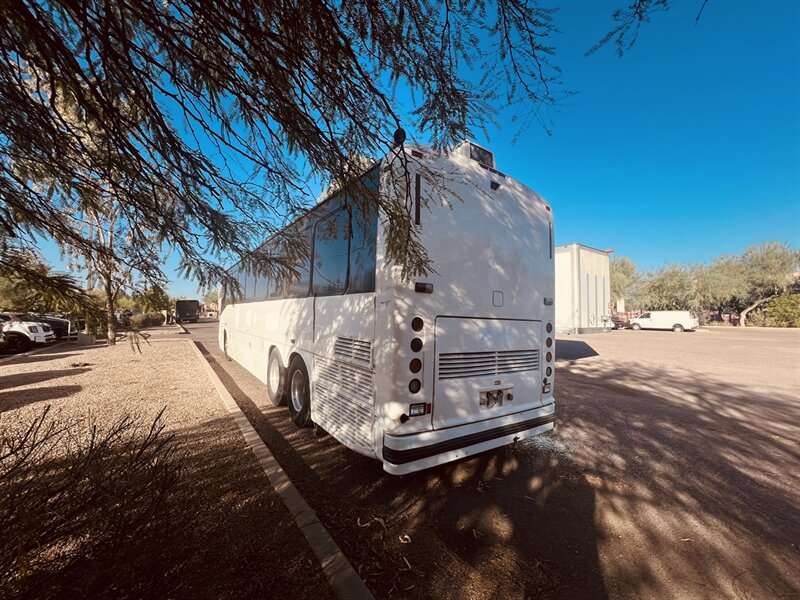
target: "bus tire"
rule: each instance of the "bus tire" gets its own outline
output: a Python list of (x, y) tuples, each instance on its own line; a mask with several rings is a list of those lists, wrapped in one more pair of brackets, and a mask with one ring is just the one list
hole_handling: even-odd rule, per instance
[(636, 330), (641, 330), (641, 326), (637, 323), (636, 323), (632, 325), (631, 324), (631, 329)]
[(289, 394), (289, 400), (288, 405), (291, 418), (296, 427), (300, 428), (309, 427), (312, 423), (310, 413), (310, 404), (311, 404), (309, 379), (307, 369), (305, 364), (301, 357), (297, 356), (290, 363), (288, 380)]
[(674, 324), (672, 328), (673, 332), (679, 333), (684, 332), (684, 327), (680, 324)]
[(269, 355), (267, 369), (267, 389), (268, 397), (273, 406), (279, 407), (287, 405), (286, 380), (286, 370), (282, 362), (278, 349), (273, 349)]

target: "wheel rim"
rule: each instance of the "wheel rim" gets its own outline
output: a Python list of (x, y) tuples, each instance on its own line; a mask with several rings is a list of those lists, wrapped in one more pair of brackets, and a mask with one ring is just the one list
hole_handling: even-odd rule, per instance
[(278, 363), (278, 361), (274, 359), (270, 364), (269, 368), (268, 379), (270, 390), (273, 394), (277, 393), (280, 381), (280, 369)]
[(302, 411), (305, 401), (305, 395), (306, 391), (305, 378), (303, 374), (299, 369), (293, 373), (291, 384), (291, 393), (292, 405), (296, 412)]

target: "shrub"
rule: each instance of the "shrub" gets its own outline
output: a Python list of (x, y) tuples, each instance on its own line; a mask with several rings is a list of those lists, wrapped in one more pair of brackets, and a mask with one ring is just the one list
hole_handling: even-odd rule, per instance
[(778, 327), (800, 327), (800, 294), (788, 294), (774, 299), (770, 301), (765, 310), (770, 325)]
[(174, 592), (175, 583), (164, 573), (164, 565), (181, 555), (182, 538), (193, 526), (185, 510), (173, 504), (172, 498), (180, 482), (185, 456), (172, 434), (165, 433), (161, 411), (150, 425), (128, 415), (104, 429), (93, 422), (63, 422), (49, 416), (49, 405), (30, 422), (4, 423), (0, 431), (0, 524), (0, 598), (128, 597), (165, 597)]
[(148, 314), (138, 314), (130, 317), (129, 322), (130, 326), (136, 328), (142, 328), (150, 326), (150, 320)]
[(147, 315), (150, 321), (150, 326), (162, 326), (165, 320), (165, 317), (162, 313), (158, 312), (147, 313)]

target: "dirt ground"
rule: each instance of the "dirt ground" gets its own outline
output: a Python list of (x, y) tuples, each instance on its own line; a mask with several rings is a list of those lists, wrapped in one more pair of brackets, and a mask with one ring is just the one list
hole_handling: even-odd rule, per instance
[(188, 326), (241, 407), (377, 598), (800, 598), (800, 330), (706, 329), (691, 333), (617, 331), (557, 340), (557, 425), (552, 434), (452, 464), (399, 478), (384, 474), (378, 462), (354, 454), (328, 436), (317, 437), (312, 430), (295, 430), (284, 410), (269, 406), (264, 386), (235, 363), (225, 361), (216, 346), (216, 322)]
[[(152, 330), (151, 343), (142, 342), (138, 354), (124, 341), (112, 348), (63, 345), (0, 365), (0, 435), (16, 422), (27, 423), (50, 404), (52, 417), (63, 423), (95, 423), (102, 431), (126, 414), (134, 414), (146, 427), (163, 408), (166, 431), (176, 434), (185, 457), (180, 483), (168, 496), (180, 523), (172, 523), (181, 534), (127, 541), (136, 546), (130, 554), (143, 557), (144, 563), (125, 565), (139, 583), (155, 579), (154, 588), (118, 588), (110, 597), (161, 597), (201, 599), (299, 597), (334, 598), (317, 560), (224, 407), (186, 335), (178, 337), (178, 329)], [(90, 575), (93, 564), (89, 560), (72, 582), (56, 577), (38, 597), (95, 597)], [(10, 594), (7, 582), (0, 581), (0, 598)], [(89, 431), (87, 424), (74, 431)]]

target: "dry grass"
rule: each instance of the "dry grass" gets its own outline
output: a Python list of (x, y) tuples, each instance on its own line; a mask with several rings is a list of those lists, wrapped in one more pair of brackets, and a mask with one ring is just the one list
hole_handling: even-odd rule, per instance
[(153, 337), (136, 352), (126, 342), (115, 347), (78, 348), (66, 346), (0, 366), (0, 457), (0, 497), (12, 499), (0, 509), (0, 598), (142, 598), (165, 597), (196, 598), (302, 597), (331, 598), (331, 594), (317, 562), (223, 406), (188, 342)]

